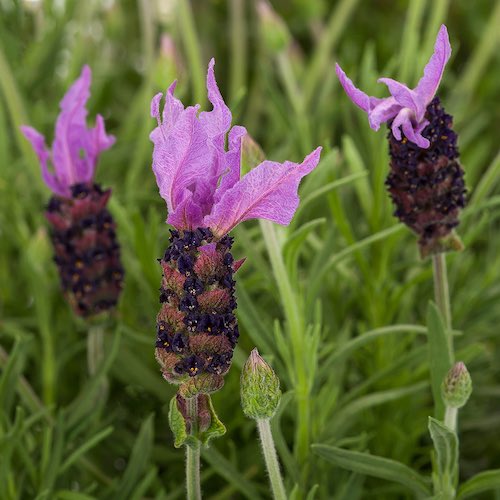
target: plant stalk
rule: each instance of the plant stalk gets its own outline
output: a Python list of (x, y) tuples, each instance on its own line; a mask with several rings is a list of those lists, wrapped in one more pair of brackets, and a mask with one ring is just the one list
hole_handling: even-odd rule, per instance
[(449, 290), (445, 253), (439, 253), (432, 256), (433, 264), (434, 288), (436, 304), (444, 321), (445, 327), (447, 331), (450, 350), (453, 354), (452, 327), (451, 309), (450, 306)]
[(187, 406), (187, 417), (190, 424), (190, 434), (196, 438), (193, 443), (186, 445), (186, 478), (187, 500), (201, 500), (200, 466), (200, 443), (196, 437), (198, 432), (198, 401), (197, 396), (195, 396), (186, 400)]
[(448, 406), (446, 406), (444, 421), (444, 424), (450, 429), (455, 432), (456, 432), (457, 428), (457, 422), (458, 410), (459, 409)]
[(277, 500), (287, 500), (286, 491), (283, 482), (274, 442), (271, 431), (270, 423), (270, 419), (257, 419), (257, 424), (263, 453), (265, 460), (266, 466), (269, 476), (274, 499)]

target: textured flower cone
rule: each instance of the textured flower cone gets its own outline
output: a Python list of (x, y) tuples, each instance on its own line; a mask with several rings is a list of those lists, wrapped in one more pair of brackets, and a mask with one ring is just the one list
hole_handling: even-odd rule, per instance
[(106, 310), (116, 305), (122, 287), (123, 271), (120, 260), (120, 250), (116, 238), (114, 221), (106, 208), (111, 192), (110, 190), (102, 191), (98, 184), (82, 183), (71, 186), (71, 198), (54, 195), (50, 200), (47, 208), (46, 217), (52, 226), (51, 237), (55, 251), (55, 258), (59, 271), (63, 290), (76, 313), (83, 316), (89, 316)]
[(462, 249), (462, 244), (453, 229), (459, 224), (459, 212), (465, 205), (465, 195), (464, 172), (458, 161), (459, 154), (456, 144), (457, 136), (452, 129), (452, 117), (445, 112), (440, 103), (439, 98), (435, 97), (427, 107), (425, 118), (430, 121), (421, 134), (430, 141), (430, 147), (426, 149), (421, 148), (404, 137), (398, 141), (389, 130), (388, 136), (390, 146), (391, 170), (386, 181), (387, 188), (396, 207), (394, 215), (415, 232), (419, 237), (420, 252), (423, 257), (444, 251)]
[(160, 261), (163, 272), (162, 286), (160, 290), (161, 308), (157, 317), (156, 357), (161, 366), (164, 378), (171, 383), (180, 384), (179, 394), (186, 399), (202, 393), (208, 394), (221, 388), (223, 384), (223, 377), (230, 368), (233, 353), (239, 334), (235, 314), (236, 302), (234, 297), (235, 285), (233, 275), (239, 263), (233, 264), (233, 258), (230, 252), (233, 240), (228, 235), (217, 241), (209, 229), (199, 228), (193, 231), (171, 231), (170, 245)]

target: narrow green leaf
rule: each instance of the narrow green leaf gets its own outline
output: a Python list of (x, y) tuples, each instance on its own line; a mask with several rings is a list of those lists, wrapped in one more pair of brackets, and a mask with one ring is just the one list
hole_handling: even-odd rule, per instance
[(202, 448), (201, 452), (202, 456), (218, 474), (222, 477), (246, 498), (250, 500), (257, 500), (261, 498), (252, 482), (245, 478), (237, 468), (213, 447), (208, 448)]
[(61, 490), (57, 492), (56, 493), (56, 499), (59, 500), (95, 500), (95, 497), (80, 493), (68, 490)]
[(441, 384), (452, 365), (453, 361), (449, 346), (448, 337), (439, 311), (434, 303), (430, 301), (427, 311), (428, 340), (429, 348), (429, 361), (432, 391), (434, 400), (435, 416), (438, 420), (442, 420), (444, 416), (444, 405), (441, 395)]
[(359, 452), (347, 450), (327, 445), (315, 444), (311, 446), (315, 453), (332, 463), (338, 466), (352, 471), (398, 483), (403, 485), (415, 492), (418, 497), (428, 497), (431, 493), (427, 480), (409, 467), (399, 462), (381, 457)]
[(144, 421), (141, 427), (137, 438), (134, 444), (129, 461), (118, 490), (114, 496), (115, 500), (120, 500), (130, 497), (136, 485), (139, 481), (148, 464), (153, 446), (154, 432), (153, 424), (154, 414), (150, 414)]
[(439, 421), (429, 416), (429, 422), (428, 427), (434, 446), (438, 468), (438, 481), (441, 485), (442, 489), (446, 491), (447, 486), (451, 486), (453, 491), (455, 491), (458, 479), (458, 461), (459, 457), (458, 450), (458, 439), (456, 433)]
[(459, 500), (467, 498), (477, 498), (476, 495), (485, 491), (498, 490), (500, 489), (500, 469), (496, 469), (494, 470), (490, 470), (479, 473), (471, 478), (461, 485), (458, 491), (457, 499)]
[(113, 432), (113, 427), (109, 426), (96, 434), (83, 443), (80, 447), (71, 454), (62, 465), (58, 473), (62, 473), (74, 463), (89, 450), (91, 449), (108, 436)]

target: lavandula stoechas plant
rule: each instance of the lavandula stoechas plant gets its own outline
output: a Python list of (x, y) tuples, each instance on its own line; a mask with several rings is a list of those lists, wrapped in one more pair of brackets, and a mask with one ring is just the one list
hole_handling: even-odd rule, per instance
[(449, 334), (449, 346), (452, 353), (451, 330), (451, 318), (444, 252), (453, 249), (458, 250), (462, 248), (461, 240), (453, 232), (458, 223), (458, 214), (465, 204), (464, 172), (458, 161), (457, 136), (452, 129), (452, 117), (445, 112), (436, 93), (451, 52), (447, 29), (442, 25), (437, 36), (433, 53), (424, 70), (424, 74), (414, 89), (410, 89), (405, 85), (390, 78), (380, 78), (379, 81), (387, 85), (391, 94), (388, 98), (378, 98), (372, 97), (357, 89), (337, 63), (336, 68), (338, 77), (347, 94), (356, 105), (367, 112), (371, 128), (378, 130), (382, 122), (388, 122), (390, 129), (388, 133), (391, 169), (386, 182), (392, 199), (396, 206), (395, 215), (418, 234), (420, 251), (423, 257), (431, 255), (433, 259), (436, 300)]
[(171, 426), (182, 417), (185, 432), (194, 436), (196, 443), (188, 448), (188, 493), (199, 494), (199, 478), (190, 480), (190, 453), (199, 453), (198, 439), (212, 422), (203, 418), (200, 407), (210, 407), (208, 394), (222, 388), (224, 376), (230, 368), (233, 352), (239, 335), (235, 311), (236, 307), (234, 274), (242, 261), (235, 261), (231, 253), (233, 238), (227, 234), (242, 221), (259, 218), (287, 225), (290, 221), (299, 203), (297, 191), (301, 178), (314, 169), (319, 162), (320, 148), (308, 155), (302, 163), (264, 161), (240, 179), (242, 139), (246, 133), (245, 127), (231, 125), (231, 113), (226, 105), (216, 84), (213, 58), (208, 66), (207, 83), (208, 97), (214, 110), (199, 113), (199, 105), (186, 107), (174, 96), (175, 82), (166, 92), (164, 110), (160, 113), (161, 92), (154, 97), (151, 104), (151, 114), (159, 123), (150, 136), (154, 144), (153, 169), (160, 193), (166, 202), (168, 211), (167, 223), (172, 226), (170, 243), (161, 262), (163, 277), (160, 295), (161, 308), (157, 318), (156, 356), (166, 380), (180, 386), (176, 400), (171, 407)]
[[(120, 260), (120, 252), (115, 233), (115, 222), (106, 207), (112, 190), (103, 190), (93, 180), (99, 154), (113, 145), (115, 141), (114, 137), (106, 134), (102, 115), (97, 115), (95, 127), (89, 128), (86, 123), (87, 111), (85, 106), (90, 95), (91, 69), (84, 65), (80, 76), (70, 87), (60, 104), (61, 111), (56, 122), (54, 139), (51, 152), (46, 146), (44, 136), (30, 126), (22, 126), (21, 130), (31, 144), (40, 161), (43, 180), (53, 193), (46, 209), (46, 217), (51, 225), (51, 237), (55, 253), (54, 259), (58, 267), (63, 291), (76, 314), (87, 317), (109, 309), (116, 305), (122, 286), (123, 270)], [(53, 173), (49, 169), (49, 161), (53, 167)]]
[(379, 82), (386, 84), (391, 94), (388, 98), (372, 97), (357, 89), (338, 64), (335, 70), (344, 89), (353, 102), (367, 113), (371, 129), (378, 130), (382, 122), (388, 122), (390, 129), (388, 135), (391, 160), (390, 165), (391, 169), (386, 184), (396, 208), (395, 215), (419, 236), (419, 245), (422, 257), (461, 247), (460, 241), (453, 231), (458, 224), (458, 214), (465, 204), (465, 188), (462, 168), (458, 162), (457, 135), (452, 129), (452, 117), (445, 112), (436, 93), (446, 64), (451, 54), (451, 49), (446, 28), (443, 24), (438, 34), (433, 54), (424, 70), (424, 75), (413, 90), (405, 85), (390, 78), (379, 78)]
[[(433, 336), (429, 344), (431, 376), (437, 417), (443, 421), (447, 431), (455, 434), (454, 413), (449, 411), (449, 404), (435, 388), (444, 378), (448, 369), (454, 362), (449, 295), (444, 251), (462, 249), (461, 241), (454, 233), (460, 211), (465, 205), (465, 195), (464, 172), (458, 161), (457, 136), (452, 129), (452, 117), (445, 112), (436, 93), (446, 65), (451, 55), (451, 48), (446, 27), (442, 25), (437, 36), (433, 53), (424, 70), (424, 74), (414, 89), (389, 78), (380, 78), (379, 82), (386, 84), (392, 96), (382, 99), (369, 96), (355, 87), (337, 63), (336, 68), (337, 75), (344, 89), (353, 102), (367, 113), (371, 129), (378, 130), (382, 122), (387, 122), (390, 128), (388, 135), (390, 158), (390, 171), (386, 184), (396, 208), (395, 215), (419, 236), (419, 246), (422, 257), (432, 256), (436, 302), (443, 322), (446, 347), (441, 340), (441, 328), (429, 325), (429, 338)], [(439, 479), (435, 486), (436, 494), (445, 492), (443, 498), (454, 498), (454, 490), (457, 480), (457, 461), (452, 468), (455, 472), (448, 474), (438, 468), (436, 475)], [(437, 426), (441, 425), (431, 419), (430, 430), (433, 441)], [(429, 309), (431, 318), (434, 310), (432, 304)], [(446, 416), (443, 410), (443, 402), (446, 406)], [(436, 444), (436, 451), (439, 456), (440, 449)]]

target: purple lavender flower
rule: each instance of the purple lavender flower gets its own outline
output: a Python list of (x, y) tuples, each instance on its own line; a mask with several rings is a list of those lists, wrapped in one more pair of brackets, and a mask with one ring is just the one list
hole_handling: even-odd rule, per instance
[(381, 78), (377, 81), (386, 84), (391, 94), (388, 98), (378, 98), (369, 96), (354, 86), (340, 66), (336, 63), (336, 73), (344, 89), (354, 104), (367, 112), (370, 126), (374, 130), (378, 130), (381, 123), (391, 121), (392, 133), (397, 140), (401, 140), (401, 129), (408, 140), (416, 144), (421, 148), (429, 148), (430, 144), (429, 140), (421, 134), (429, 122), (425, 117), (426, 109), (435, 95), (441, 80), (443, 72), (451, 54), (451, 48), (446, 25), (441, 25), (434, 47), (434, 52), (424, 70), (424, 75), (413, 90), (408, 88), (405, 84), (396, 81), (390, 78)]
[[(30, 126), (22, 126), (21, 129), (26, 138), (31, 142), (33, 148), (39, 159), (42, 170), (42, 177), (49, 188), (56, 194), (67, 198), (71, 198), (71, 186), (78, 184), (88, 183), (93, 180), (96, 165), (100, 152), (109, 148), (115, 143), (115, 138), (105, 134), (104, 121), (101, 115), (97, 115), (95, 128), (88, 128), (86, 123), (87, 111), (85, 105), (90, 96), (91, 72), (89, 66), (84, 66), (80, 76), (69, 89), (60, 104), (61, 112), (56, 120), (55, 137), (51, 152), (47, 149), (44, 136)], [(49, 159), (54, 167), (54, 173), (50, 172), (48, 166)]]
[[(116, 240), (114, 221), (106, 208), (111, 192), (110, 190), (103, 191), (93, 180), (99, 154), (113, 145), (116, 138), (106, 134), (102, 116), (97, 115), (95, 128), (88, 128), (86, 123), (87, 111), (85, 106), (90, 95), (91, 69), (84, 65), (80, 77), (72, 84), (60, 104), (61, 111), (56, 121), (55, 138), (50, 152), (46, 146), (44, 136), (31, 127), (22, 125), (21, 130), (32, 146), (40, 161), (43, 180), (53, 193), (47, 207), (46, 216), (52, 227), (51, 236), (55, 251), (55, 260), (59, 269), (63, 290), (76, 313), (85, 316), (113, 307), (116, 303), (122, 286), (123, 270), (120, 260), (119, 246)], [(49, 169), (49, 160), (53, 167), (53, 173)]]
[(368, 114), (371, 129), (378, 130), (381, 123), (387, 122), (391, 130), (388, 134), (391, 163), (391, 169), (386, 182), (391, 197), (396, 207), (394, 214), (418, 235), (421, 255), (425, 256), (453, 249), (462, 249), (462, 244), (453, 229), (459, 224), (459, 212), (465, 205), (465, 195), (464, 172), (458, 161), (457, 135), (452, 129), (452, 117), (445, 112), (436, 93), (446, 64), (451, 54), (451, 48), (446, 27), (442, 24), (435, 43), (434, 52), (424, 70), (424, 75), (413, 91), (403, 84), (389, 78), (378, 79), (388, 87), (392, 97), (382, 99), (371, 97), (356, 88), (337, 63), (336, 70), (339, 80), (351, 100)]
[[(297, 191), (300, 180), (318, 165), (321, 148), (316, 149), (300, 163), (264, 161), (240, 179), (242, 140), (246, 133), (245, 127), (231, 125), (231, 112), (225, 104), (216, 83), (213, 58), (208, 67), (207, 81), (208, 97), (213, 106), (213, 111), (198, 113), (199, 105), (186, 107), (174, 96), (175, 82), (167, 90), (164, 110), (161, 115), (159, 107), (163, 96), (160, 92), (152, 99), (151, 114), (159, 123), (150, 136), (154, 144), (153, 167), (160, 193), (166, 202), (168, 210), (167, 222), (174, 227), (170, 240), (171, 244), (161, 262), (163, 277), (160, 299), (162, 305), (157, 320), (156, 356), (162, 367), (163, 376), (170, 382), (180, 384), (182, 394), (186, 397), (202, 392), (210, 392), (223, 386), (223, 376), (230, 367), (233, 350), (239, 335), (234, 311), (236, 307), (233, 275), (242, 261), (235, 262), (230, 252), (233, 240), (227, 234), (239, 223), (249, 219), (262, 218), (286, 225), (290, 222), (299, 202)], [(228, 135), (228, 149), (224, 146)]]

